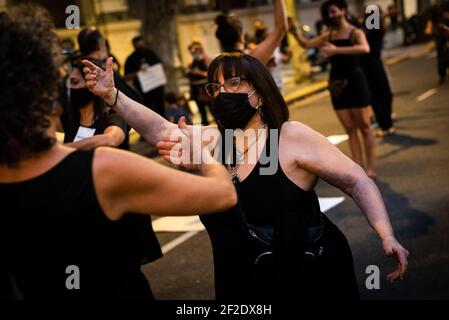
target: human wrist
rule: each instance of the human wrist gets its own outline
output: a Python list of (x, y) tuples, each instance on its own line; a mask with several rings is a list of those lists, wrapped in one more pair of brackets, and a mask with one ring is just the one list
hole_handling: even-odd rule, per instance
[(114, 104), (115, 106), (117, 96), (118, 94), (118, 89), (114, 87), (110, 90), (108, 92), (103, 98), (103, 99), (106, 104), (106, 105), (112, 107)]

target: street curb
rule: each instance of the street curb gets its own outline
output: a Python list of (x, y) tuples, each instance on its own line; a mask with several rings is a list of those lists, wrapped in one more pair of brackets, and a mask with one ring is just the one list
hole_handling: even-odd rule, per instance
[(431, 52), (435, 49), (435, 44), (436, 43), (432, 42), (428, 44), (421, 50), (421, 51), (416, 54), (410, 53), (402, 53), (387, 59), (385, 59), (385, 64), (389, 66), (405, 61), (415, 58), (421, 57)]
[(328, 81), (324, 80), (314, 83), (306, 88), (298, 90), (298, 91), (292, 93), (285, 96), (284, 99), (287, 104), (290, 104), (299, 100), (305, 99), (306, 98), (323, 91), (328, 89)]

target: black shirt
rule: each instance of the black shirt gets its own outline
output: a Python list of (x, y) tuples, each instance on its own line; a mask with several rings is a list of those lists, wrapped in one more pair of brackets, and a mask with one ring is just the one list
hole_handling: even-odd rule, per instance
[[(190, 81), (190, 90), (191, 98), (194, 99), (198, 98), (200, 89), (206, 84), (207, 84), (207, 78), (208, 77), (190, 73), (189, 72), (188, 77)], [(202, 71), (207, 71), (208, 69), (206, 64), (204, 60), (193, 60), (192, 64), (190, 65), (190, 69), (198, 69)]]
[[(23, 293), (25, 299), (72, 298), (91, 298), (95, 299), (114, 298), (151, 298), (152, 294), (147, 281), (140, 269), (142, 248), (125, 226), (123, 220), (112, 221), (107, 218), (98, 201), (92, 175), (92, 163), (94, 151), (74, 151), (48, 171), (37, 177), (19, 183), (0, 183), (0, 251), (2, 255), (0, 262), (0, 273), (6, 270), (12, 274), (19, 290)], [(80, 290), (68, 290), (66, 284), (68, 276), (66, 268), (73, 265), (79, 269)], [(156, 239), (145, 250), (154, 256), (160, 256), (160, 249)], [(149, 218), (145, 216), (127, 214), (123, 218)], [(155, 239), (154, 232), (149, 231)]]
[[(119, 115), (112, 110), (108, 110), (97, 118), (92, 125), (87, 128), (95, 129), (95, 135), (103, 134), (106, 129), (110, 126), (117, 126), (122, 129), (125, 135), (125, 140), (117, 147), (124, 150), (129, 150), (129, 132), (130, 128), (125, 121), (118, 116)], [(78, 110), (74, 110), (72, 113), (70, 110), (66, 110), (61, 117), (61, 121), (65, 134), (64, 143), (73, 142), (76, 136), (78, 130), (80, 126), (80, 114)]]
[[(125, 63), (125, 75), (126, 75), (140, 71), (141, 65), (146, 63), (150, 66), (157, 64), (161, 62), (160, 58), (152, 51), (148, 49), (143, 49), (141, 50), (137, 50), (132, 53), (127, 59)], [(142, 90), (138, 79), (136, 78), (134, 81), (134, 85), (142, 94)]]

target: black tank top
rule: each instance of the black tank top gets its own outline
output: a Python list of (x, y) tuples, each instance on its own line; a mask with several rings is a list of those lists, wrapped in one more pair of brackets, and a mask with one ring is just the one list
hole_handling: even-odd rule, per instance
[[(261, 163), (260, 158), (251, 173), (238, 186), (239, 201), (246, 216), (247, 222), (259, 226), (274, 226), (275, 230), (274, 248), (282, 255), (293, 245), (297, 251), (301, 253), (301, 247), (304, 243), (306, 230), (306, 226), (321, 226), (319, 201), (314, 190), (305, 191), (292, 182), (284, 173), (277, 159), (278, 168), (274, 175), (263, 175), (259, 174), (261, 168), (269, 166)], [(248, 231), (240, 215), (240, 211), (235, 207), (223, 213), (201, 216), (200, 218), (210, 236), (214, 259), (216, 299), (245, 298), (254, 290), (250, 281), (253, 272), (252, 267), (254, 263), (249, 257)], [(261, 154), (270, 154), (270, 135)]]
[[(129, 218), (115, 222), (108, 219), (99, 205), (93, 183), (92, 170), (93, 151), (74, 151), (55, 166), (40, 176), (18, 183), (0, 184), (0, 248), (2, 269), (8, 269), (25, 298), (75, 298), (79, 297), (104, 298), (125, 298), (132, 297), (151, 298), (152, 294), (147, 281), (140, 270), (141, 254), (130, 247), (136, 244), (130, 235), (128, 226), (137, 222)], [(80, 290), (68, 290), (66, 286), (66, 268), (72, 264), (80, 269)], [(160, 249), (156, 241), (151, 249), (154, 255), (160, 254)]]
[[(338, 54), (330, 57), (331, 66), (330, 79), (342, 79), (356, 72), (359, 68), (360, 63), (358, 55), (354, 55)], [(354, 28), (351, 32), (348, 39), (332, 39), (332, 30), (331, 32), (329, 41), (333, 44), (338, 47), (348, 47), (353, 46), (352, 38), (356, 28)]]

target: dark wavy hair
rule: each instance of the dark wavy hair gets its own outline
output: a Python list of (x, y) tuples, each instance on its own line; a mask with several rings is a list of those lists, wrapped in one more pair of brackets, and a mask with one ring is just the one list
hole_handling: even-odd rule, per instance
[(269, 129), (281, 129), (283, 123), (289, 120), (289, 112), (288, 107), (270, 73), (262, 63), (254, 57), (238, 52), (232, 53), (224, 53), (215, 58), (210, 65), (208, 71), (208, 82), (218, 82), (218, 75), (222, 74), (225, 80), (234, 77), (244, 77), (254, 88), (262, 98), (263, 102), (261, 108), (262, 114), (262, 119), (267, 125)]
[(79, 45), (79, 49), (82, 54), (86, 56), (98, 50), (98, 46), (99, 42), (100, 39), (104, 38), (100, 31), (94, 28), (83, 28), (79, 33), (77, 39)]
[(52, 30), (54, 26), (47, 11), (38, 6), (29, 4), (13, 7), (8, 13), (0, 12), (0, 154), (0, 164), (5, 164), (13, 166), (37, 153), (50, 149), (56, 141), (47, 135), (47, 130), (51, 124), (50, 115), (56, 111), (54, 97), (57, 93), (59, 77), (57, 55), (60, 49), (57, 36)]
[(342, 10), (344, 9), (348, 10), (348, 5), (346, 0), (326, 0), (321, 6), (321, 10), (322, 20), (325, 25), (330, 26), (331, 22), (329, 16), (329, 9), (331, 6), (335, 6), (340, 9)]
[(236, 45), (240, 39), (243, 33), (243, 27), (241, 21), (232, 15), (225, 15), (221, 14), (215, 18), (215, 22), (217, 26), (216, 37), (219, 41), (223, 52), (232, 52), (236, 51)]

